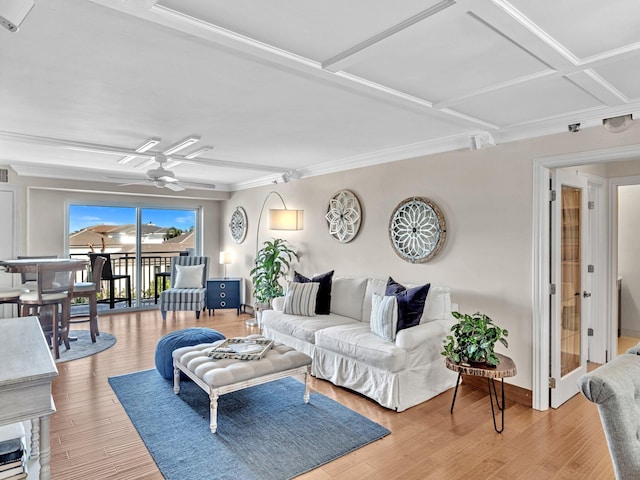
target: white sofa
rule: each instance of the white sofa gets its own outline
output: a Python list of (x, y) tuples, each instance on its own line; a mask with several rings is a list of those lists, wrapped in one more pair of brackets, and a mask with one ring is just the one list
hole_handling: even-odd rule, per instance
[(350, 277), (334, 277), (331, 292), (331, 311), (330, 315), (300, 316), (283, 313), (284, 297), (273, 300), (273, 310), (263, 310), (261, 322), (264, 335), (305, 353), (313, 359), (312, 375), (358, 392), (374, 400), (384, 407), (401, 411), (425, 401), (455, 386), (456, 374), (446, 369), (444, 358), (441, 354), (444, 339), (456, 321), (452, 316), (449, 289), (431, 285), (420, 324), (399, 331), (394, 342), (386, 340), (372, 332), (370, 328), (371, 302), (373, 293), (384, 295), (386, 284), (384, 280)]

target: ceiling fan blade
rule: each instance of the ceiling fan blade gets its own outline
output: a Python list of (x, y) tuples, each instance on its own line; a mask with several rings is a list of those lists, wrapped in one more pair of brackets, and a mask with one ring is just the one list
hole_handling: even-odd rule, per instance
[(120, 184), (116, 185), (119, 187), (137, 185), (143, 185), (149, 183), (146, 181), (139, 181), (137, 182), (133, 182)]
[(176, 183), (170, 183), (170, 182), (163, 185), (167, 188), (173, 191), (182, 191), (186, 189), (180, 185)]
[(211, 184), (195, 182), (183, 181), (181, 179), (180, 183), (185, 186), (189, 187), (189, 186), (197, 188), (209, 189), (213, 189), (212, 190), (216, 188), (216, 184)]

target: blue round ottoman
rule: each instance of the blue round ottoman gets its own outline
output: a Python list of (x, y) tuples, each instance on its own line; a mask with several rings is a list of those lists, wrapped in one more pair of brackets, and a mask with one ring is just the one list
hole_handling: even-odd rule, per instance
[(181, 347), (198, 345), (204, 343), (210, 343), (227, 338), (222, 334), (214, 329), (194, 327), (176, 331), (167, 334), (160, 339), (157, 345), (155, 353), (155, 364), (158, 371), (164, 378), (169, 379), (173, 378), (173, 365), (172, 354), (174, 350)]

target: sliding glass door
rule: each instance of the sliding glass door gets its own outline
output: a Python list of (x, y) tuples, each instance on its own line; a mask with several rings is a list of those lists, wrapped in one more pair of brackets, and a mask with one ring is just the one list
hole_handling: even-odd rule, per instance
[(109, 264), (103, 273), (99, 301), (102, 308), (128, 308), (154, 305), (161, 291), (168, 286), (171, 257), (179, 255), (192, 255), (200, 251), (199, 242), (198, 210), (165, 208), (149, 206), (126, 206), (71, 204), (68, 208), (68, 250), (71, 257), (87, 258), (90, 253), (103, 254), (108, 257)]

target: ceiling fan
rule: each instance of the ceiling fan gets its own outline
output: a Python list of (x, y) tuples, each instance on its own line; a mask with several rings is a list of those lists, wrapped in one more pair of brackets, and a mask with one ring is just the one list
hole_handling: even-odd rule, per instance
[[(139, 181), (134, 181), (121, 184), (118, 186), (139, 185), (144, 185), (146, 184), (153, 185), (159, 188), (167, 188), (174, 191), (182, 191), (189, 187), (209, 189), (215, 189), (215, 185), (203, 183), (181, 181), (176, 178), (174, 173), (163, 166), (168, 160), (164, 154), (156, 154), (154, 161), (158, 163), (158, 167), (147, 171), (146, 178)], [(108, 177), (110, 178), (124, 180), (131, 180), (130, 178), (114, 177)]]

